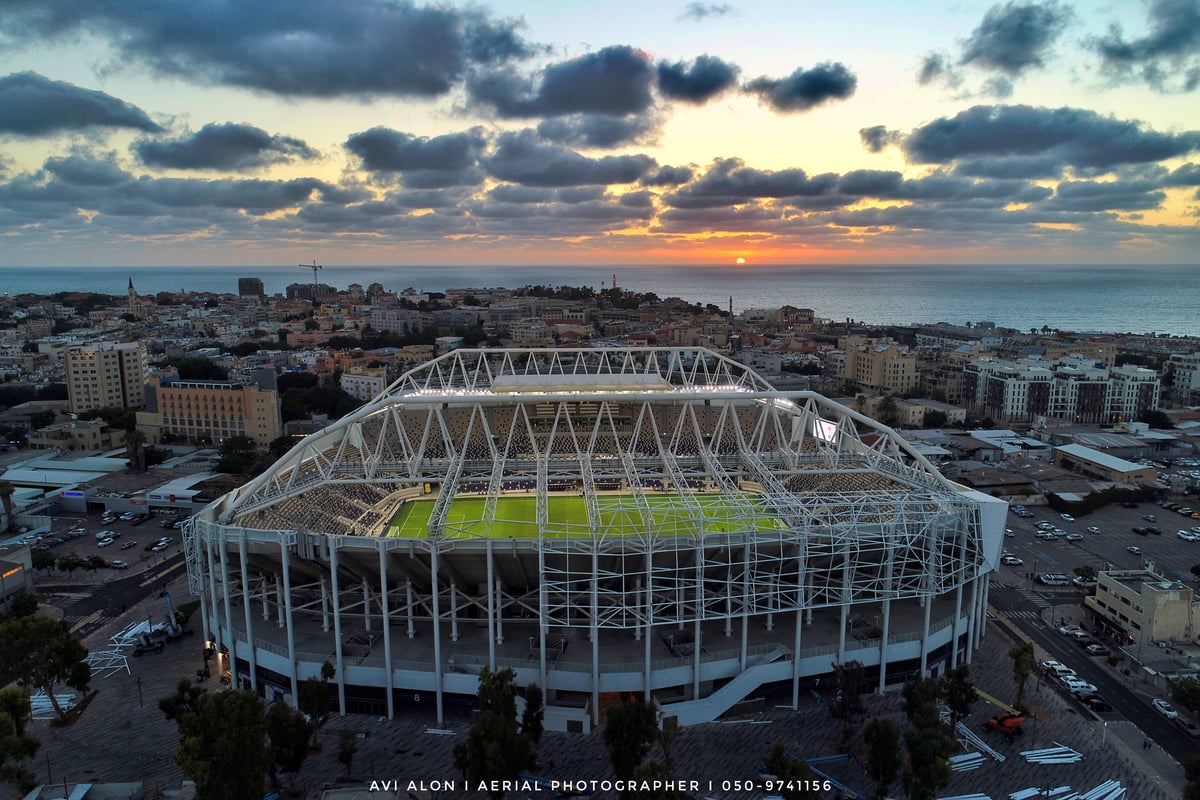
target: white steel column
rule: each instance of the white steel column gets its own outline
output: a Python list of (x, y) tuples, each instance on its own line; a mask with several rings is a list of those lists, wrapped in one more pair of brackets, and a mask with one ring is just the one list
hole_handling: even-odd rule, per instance
[(406, 596), (407, 638), (411, 639), (415, 637), (415, 628), (413, 611), (414, 609), (414, 595), (412, 581), (410, 579), (406, 581)]
[(956, 668), (958, 665), (958, 656), (962, 609), (962, 585), (961, 583), (956, 587), (954, 616), (952, 628), (952, 644), (950, 656), (950, 668)]
[(228, 561), (229, 557), (227, 539), (227, 528), (222, 527), (220, 543), (221, 557), (221, 571), (222, 589), (224, 596), (223, 600), (227, 631), (229, 636), (230, 668), (230, 686), (235, 689), (239, 689), (237, 663), (237, 638), (232, 619), (228, 572)]
[(291, 692), (291, 704), (293, 708), (298, 708), (298, 688), (299, 684), (296, 661), (294, 621), (292, 610), (289, 558), (290, 550), (285, 534), (280, 533), (279, 538), (283, 577), (288, 653), (290, 664)]
[(496, 582), (496, 643), (501, 646), (504, 642), (503, 623), (503, 603), (502, 582), (498, 579)]
[(644, 700), (648, 703), (651, 699), (651, 650), (653, 634), (653, 593), (652, 570), (652, 548), (648, 547), (645, 559), (645, 576), (646, 632), (644, 643)]
[(594, 725), (599, 725), (599, 700), (600, 686), (598, 612), (598, 543), (593, 539), (592, 548), (591, 605), (591, 612), (589, 630), (591, 645), (592, 671), (592, 721)]
[(456, 584), (452, 582), (450, 585), (451, 617), (451, 641), (456, 643), (459, 638), (457, 614), (457, 593)]
[(340, 601), (340, 590), (338, 574), (338, 555), (340, 543), (337, 537), (330, 537), (330, 566), (332, 590), (332, 600), (335, 640), (335, 663), (338, 688), (339, 712), (344, 717), (346, 713), (345, 684), (345, 667), (343, 655), (343, 644), (341, 626)]
[(702, 629), (701, 621), (703, 617), (704, 601), (704, 581), (705, 550), (702, 539), (696, 542), (695, 597), (695, 613), (693, 640), (693, 700), (699, 700), (701, 679)]
[(747, 666), (748, 654), (748, 631), (751, 589), (751, 573), (749, 539), (744, 544), (742, 563), (742, 578), (743, 584), (742, 599), (743, 605), (741, 617), (741, 637), (739, 661), (739, 669), (744, 672)]
[(220, 607), (216, 587), (216, 563), (214, 555), (214, 547), (212, 531), (205, 540), (209, 565), (208, 575), (209, 581), (210, 611), (212, 615), (211, 628), (214, 634), (211, 638), (218, 643), (222, 643), (224, 639), (220, 632), (221, 626), (219, 621)]
[(441, 639), (440, 616), (438, 541), (430, 542), (431, 562), (432, 602), (434, 645), (434, 657), (436, 713), (436, 718), (439, 725), (444, 723), (443, 694), (443, 667), (441, 655)]
[(275, 579), (276, 596), (277, 616), (277, 623), (278, 627), (283, 628), (285, 624), (285, 603), (283, 593), (283, 584), (280, 576), (276, 574)]
[(970, 614), (968, 622), (967, 641), (967, 647), (965, 656), (965, 660), (968, 665), (972, 662), (972, 654), (978, 642), (976, 636), (977, 629), (978, 599), (979, 592), (978, 585), (979, 580), (977, 577), (972, 583), (970, 602)]
[(980, 609), (980, 615), (979, 638), (981, 642), (986, 634), (988, 616), (986, 611), (990, 602), (990, 580), (985, 580), (983, 584), (983, 597)]
[(394, 697), (393, 686), (394, 682), (390, 628), (388, 581), (387, 572), (387, 558), (386, 539), (376, 539), (379, 549), (380, 593), (380, 602), (382, 621), (384, 652), (386, 704), (388, 719), (394, 719)]
[(239, 548), (244, 617), (248, 647), (247, 654), (250, 689), (257, 692), (257, 676), (256, 649), (254, 644), (251, 603), (247, 558), (247, 536), (246, 529), (242, 527)]
[(269, 589), (267, 577), (264, 575), (261, 583), (262, 591), (261, 595), (262, 609), (262, 619), (265, 622), (270, 620), (269, 595)]
[(802, 538), (797, 547), (797, 605), (795, 623), (793, 665), (793, 707), (798, 710), (799, 706), (799, 690), (801, 671), (801, 659), (802, 633), (807, 595), (806, 590), (806, 548)]
[(932, 598), (927, 596), (923, 598), (923, 625), (921, 641), (920, 658), (920, 672), (922, 677), (927, 677), (929, 645), (930, 622), (932, 602)]
[(891, 598), (883, 600), (882, 636), (880, 646), (880, 664), (879, 693), (885, 692), (888, 649), (888, 644), (890, 636), (890, 616)]
[(489, 535), (486, 539), (486, 574), (487, 610), (488, 660), (489, 669), (494, 672), (496, 668), (496, 621), (495, 617), (496, 607), (494, 592), (494, 562), (493, 537)]

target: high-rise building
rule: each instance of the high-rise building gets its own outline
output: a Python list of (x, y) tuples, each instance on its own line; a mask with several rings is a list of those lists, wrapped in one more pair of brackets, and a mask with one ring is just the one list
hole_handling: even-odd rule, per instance
[(240, 297), (254, 297), (261, 298), (265, 296), (265, 289), (262, 279), (254, 277), (238, 278), (238, 292)]
[(138, 413), (136, 422), (151, 444), (160, 442), (164, 433), (191, 441), (203, 439), (215, 444), (234, 436), (245, 436), (264, 446), (279, 437), (282, 429), (277, 387), (273, 370), (255, 370), (255, 382), (199, 381), (152, 377), (147, 387), (146, 410)]
[(70, 410), (76, 413), (98, 408), (139, 408), (143, 406), (143, 388), (147, 372), (147, 352), (145, 345), (136, 342), (126, 343), (103, 342), (69, 348), (65, 359)]

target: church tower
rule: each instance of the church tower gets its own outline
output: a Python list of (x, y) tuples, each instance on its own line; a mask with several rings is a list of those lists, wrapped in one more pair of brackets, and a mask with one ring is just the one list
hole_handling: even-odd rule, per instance
[(136, 313), (136, 307), (137, 293), (130, 275), (128, 285), (128, 306), (130, 313)]

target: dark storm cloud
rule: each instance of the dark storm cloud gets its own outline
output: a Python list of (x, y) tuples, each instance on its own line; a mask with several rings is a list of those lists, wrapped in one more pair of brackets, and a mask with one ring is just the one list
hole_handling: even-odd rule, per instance
[(912, 163), (931, 164), (1005, 156), (1055, 158), (1060, 164), (1086, 168), (1109, 168), (1124, 164), (1146, 163), (1185, 155), (1200, 148), (1200, 131), (1167, 134), (1145, 129), (1138, 123), (1102, 116), (1093, 111), (1066, 107), (1055, 109), (1025, 106), (975, 106), (950, 118), (938, 119), (915, 130), (903, 140), (903, 149)]
[(531, 130), (501, 134), (498, 139), (495, 153), (483, 160), (483, 166), (492, 177), (528, 186), (561, 187), (594, 184), (604, 185), (634, 183), (657, 167), (653, 159), (644, 155), (610, 156), (598, 158), (589, 158), (567, 148), (541, 142)]
[(895, 171), (867, 170), (857, 170), (843, 174), (837, 181), (836, 189), (840, 194), (861, 197), (870, 196), (879, 197), (893, 194), (898, 191), (903, 181), (902, 173)]
[(1152, 0), (1149, 4), (1148, 32), (1143, 37), (1127, 38), (1118, 26), (1112, 26), (1107, 34), (1089, 43), (1099, 52), (1105, 71), (1116, 80), (1141, 80), (1159, 91), (1179, 90), (1192, 92), (1200, 83), (1200, 0)]
[(438, 6), (419, 7), (404, 0), (368, 0), (331, 7), (325, 0), (264, 0), (252, 3), (208, 3), (198, 10), (195, 2), (180, 0), (112, 0), (74, 4), (45, 3), (40, 0), (6, 0), (0, 35), (13, 48), (47, 37), (70, 37), (83, 33), (107, 40), (120, 53), (115, 66), (134, 65), (148, 67), (154, 74), (216, 85), (231, 85), (288, 96), (442, 95), (458, 82), (472, 63), (495, 64), (529, 55), (534, 51), (518, 34), (519, 22), (491, 19), (480, 11)]
[(632, 144), (647, 144), (656, 140), (661, 129), (661, 119), (650, 111), (640, 115), (612, 116), (601, 114), (583, 114), (552, 118), (539, 123), (536, 131), (545, 140), (574, 147), (593, 148), (609, 148)]
[(689, 167), (663, 166), (642, 177), (640, 183), (647, 186), (674, 186), (686, 183), (694, 177), (694, 171)]
[(867, 150), (873, 153), (879, 153), (888, 146), (900, 141), (902, 134), (898, 131), (893, 131), (881, 125), (859, 129), (860, 139)]
[(1121, 181), (1102, 182), (1086, 181), (1064, 181), (1059, 183), (1053, 197), (1044, 204), (1045, 209), (1071, 212), (1142, 211), (1158, 208), (1166, 196), (1157, 185), (1142, 181), (1127, 182)]
[(0, 135), (9, 134), (25, 137), (32, 137), (98, 128), (123, 128), (152, 132), (162, 130), (143, 111), (132, 105), (102, 92), (81, 88), (69, 83), (51, 80), (37, 73), (23, 71), (0, 78)]
[(1072, 16), (1071, 10), (1056, 3), (1010, 2), (991, 7), (963, 46), (961, 63), (998, 71), (1010, 77), (1018, 77), (1028, 69), (1044, 67), (1053, 46), (1066, 27)]
[(256, 169), (276, 164), (316, 158), (319, 154), (300, 139), (270, 134), (259, 128), (246, 124), (225, 123), (205, 125), (201, 130), (189, 136), (173, 140), (145, 140), (135, 145), (135, 150), (142, 162), (151, 167), (200, 170), (213, 170)]
[(384, 172), (402, 172), (416, 170), (434, 170), (459, 171), (475, 165), (480, 151), (487, 145), (482, 128), (473, 128), (466, 131), (433, 137), (420, 137), (385, 127), (375, 127), (348, 137), (344, 147), (360, 159), (365, 169)]
[(747, 84), (743, 90), (759, 96), (760, 101), (781, 112), (806, 111), (832, 100), (846, 99), (854, 94), (858, 80), (842, 63), (826, 62), (807, 70), (800, 68), (787, 77), (780, 79), (760, 77)]
[(1200, 186), (1200, 164), (1189, 163), (1181, 166), (1171, 172), (1164, 182), (1165, 185), (1172, 186)]
[(953, 68), (946, 56), (939, 53), (929, 53), (923, 58), (918, 71), (918, 83), (923, 86), (936, 82), (951, 73)]
[(704, 175), (664, 198), (669, 205), (678, 208), (694, 208), (736, 205), (758, 198), (776, 198), (823, 195), (836, 187), (837, 175), (827, 174), (810, 177), (802, 168), (776, 171), (763, 170), (747, 167), (740, 158), (717, 159)]
[(651, 87), (654, 71), (646, 54), (629, 46), (618, 45), (545, 67), (536, 85), (511, 70), (475, 72), (467, 79), (467, 93), (472, 102), (492, 107), (498, 115), (505, 118), (566, 115), (574, 113), (620, 115), (641, 113), (653, 105)]
[(132, 179), (132, 175), (115, 165), (115, 154), (111, 153), (98, 157), (85, 153), (77, 153), (67, 157), (46, 159), (44, 170), (65, 183), (81, 186), (106, 187), (122, 184)]
[(955, 174), (971, 177), (998, 178), (1056, 178), (1061, 176), (1064, 165), (1060, 158), (1053, 156), (1011, 156), (1009, 157), (985, 157), (961, 161), (957, 163), (954, 170)]
[(661, 60), (656, 67), (659, 91), (666, 97), (688, 103), (701, 104), (734, 86), (740, 71), (739, 67), (714, 56), (705, 54), (698, 57), (692, 62), (681, 62), (669, 63)]
[(722, 3), (712, 3), (690, 2), (679, 17), (683, 20), (692, 20), (699, 21), (707, 18), (727, 16), (735, 11), (731, 5)]

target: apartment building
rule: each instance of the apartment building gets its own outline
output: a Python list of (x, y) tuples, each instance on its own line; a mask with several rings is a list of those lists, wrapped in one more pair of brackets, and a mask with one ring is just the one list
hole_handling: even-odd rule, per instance
[(1087, 356), (1074, 355), (1055, 360), (1032, 358), (1013, 361), (1001, 359), (979, 359), (963, 366), (962, 402), (979, 414), (1006, 421), (1031, 421), (1039, 417), (1089, 424), (1134, 420), (1145, 411), (1157, 407), (1160, 394), (1160, 383), (1156, 372), (1131, 366), (1109, 368)]
[(352, 367), (341, 374), (340, 383), (342, 390), (356, 399), (365, 402), (372, 399), (382, 392), (388, 383), (386, 368), (382, 367), (369, 368), (365, 367)]
[(917, 365), (915, 357), (906, 348), (891, 340), (856, 336), (839, 338), (838, 348), (843, 354), (842, 377), (864, 389), (892, 393), (906, 392), (917, 384)]
[(124, 343), (102, 342), (69, 348), (66, 352), (65, 359), (69, 406), (70, 410), (77, 413), (98, 408), (140, 408), (144, 405), (143, 390), (147, 373), (147, 351), (145, 345), (137, 342)]
[(1084, 603), (1099, 625), (1125, 638), (1128, 642), (1142, 644), (1187, 639), (1194, 635), (1193, 618), (1195, 597), (1192, 588), (1179, 581), (1167, 579), (1151, 568), (1105, 572), (1099, 574), (1095, 595), (1086, 597)]
[(220, 381), (185, 381), (173, 376), (151, 378), (146, 387), (146, 409), (137, 413), (137, 423), (151, 444), (159, 442), (166, 433), (189, 441), (206, 440), (216, 445), (232, 436), (246, 436), (263, 446), (281, 436), (282, 428), (278, 392), (273, 369), (254, 370), (252, 382), (243, 383)]

